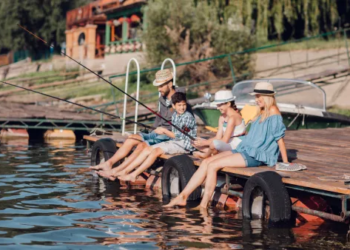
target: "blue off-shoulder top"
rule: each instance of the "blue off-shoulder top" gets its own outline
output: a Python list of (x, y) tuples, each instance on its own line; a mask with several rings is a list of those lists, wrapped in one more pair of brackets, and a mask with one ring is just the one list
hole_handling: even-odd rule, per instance
[(253, 158), (264, 163), (269, 166), (273, 166), (276, 165), (280, 151), (277, 142), (280, 139), (284, 137), (286, 128), (281, 115), (272, 115), (267, 118), (262, 122), (260, 123), (261, 115), (251, 124), (250, 130), (247, 136), (243, 137), (241, 142), (235, 150), (239, 152), (244, 152)]

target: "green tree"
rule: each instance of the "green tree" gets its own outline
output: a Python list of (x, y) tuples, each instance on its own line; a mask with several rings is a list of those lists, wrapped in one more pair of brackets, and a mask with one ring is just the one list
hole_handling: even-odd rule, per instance
[(1, 32), (0, 37), (0, 50), (2, 49), (17, 50), (26, 49), (32, 52), (38, 50), (45, 48), (45, 45), (21, 29), (18, 25), (19, 24), (25, 27), (50, 43), (59, 44), (65, 40), (65, 34), (66, 12), (69, 10), (85, 4), (92, 1), (86, 0), (29, 0), (0, 0), (0, 28)]
[[(286, 39), (295, 38), (299, 38), (303, 36), (314, 35), (333, 30), (334, 26), (338, 26), (339, 18), (339, 10), (344, 14), (342, 24), (344, 24), (349, 21), (350, 2), (342, 0), (193, 0), (197, 4), (203, 1), (215, 6), (218, 10), (217, 13), (220, 18), (225, 19), (233, 14), (238, 16), (244, 26), (251, 28), (253, 34), (256, 34), (258, 41), (263, 42), (269, 39), (282, 38)], [(343, 8), (347, 10), (344, 13)]]
[[(143, 40), (146, 45), (146, 51), (147, 61), (151, 64), (160, 64), (166, 57), (174, 58), (177, 63), (192, 61), (210, 57), (217, 55), (246, 49), (254, 46), (254, 37), (250, 35), (248, 30), (238, 21), (234, 15), (228, 17), (226, 21), (218, 16), (218, 8), (205, 1), (199, 1), (196, 3), (186, 0), (170, 0), (166, 1), (158, 0), (148, 1), (148, 7), (145, 9), (147, 18), (147, 29), (143, 34)], [(179, 67), (177, 71), (179, 77), (194, 82), (200, 82), (230, 76), (231, 72), (229, 67), (228, 58), (203, 61), (197, 63)], [(250, 55), (239, 55), (232, 58), (235, 71), (238, 75), (246, 71), (252, 71), (252, 61)]]

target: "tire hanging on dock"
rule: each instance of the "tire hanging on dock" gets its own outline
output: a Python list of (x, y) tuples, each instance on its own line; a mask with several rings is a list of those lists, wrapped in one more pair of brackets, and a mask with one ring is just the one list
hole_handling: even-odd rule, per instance
[(115, 141), (109, 138), (104, 138), (97, 141), (93, 144), (91, 155), (91, 166), (95, 166), (99, 164), (103, 161), (105, 161), (109, 159), (114, 155), (117, 150)]
[[(193, 175), (196, 171), (196, 167), (194, 166), (193, 161), (189, 156), (185, 155), (179, 155), (169, 158), (165, 163), (162, 172), (162, 189), (163, 199), (169, 199), (172, 195), (176, 195), (181, 192), (188, 183)], [(187, 199), (193, 201), (200, 199), (201, 195), (201, 187), (197, 187)]]
[(242, 206), (243, 217), (247, 219), (251, 219), (255, 216), (261, 219), (268, 220), (270, 226), (276, 226), (289, 224), (291, 220), (291, 203), (289, 195), (280, 175), (272, 171), (267, 171), (265, 172), (258, 173), (249, 178), (244, 187)]

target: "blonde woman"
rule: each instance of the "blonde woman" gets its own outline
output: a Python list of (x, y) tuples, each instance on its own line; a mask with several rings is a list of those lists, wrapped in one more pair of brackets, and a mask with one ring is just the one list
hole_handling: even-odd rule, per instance
[(207, 158), (213, 153), (217, 151), (222, 152), (226, 151), (230, 151), (236, 148), (241, 141), (240, 136), (245, 135), (245, 124), (241, 116), (237, 111), (235, 103), (235, 98), (233, 95), (231, 90), (221, 90), (215, 93), (215, 101), (212, 103), (216, 105), (221, 114), (219, 121), (219, 127), (215, 137), (207, 140), (201, 138), (197, 138), (193, 143), (194, 147), (199, 150), (193, 153), (194, 156), (200, 158)]
[(235, 150), (231, 152), (223, 152), (207, 159), (203, 160), (200, 166), (188, 184), (180, 194), (165, 207), (169, 207), (177, 205), (182, 206), (186, 205), (187, 198), (195, 189), (205, 181), (205, 191), (200, 206), (206, 209), (211, 198), (215, 188), (217, 180), (217, 172), (225, 167), (239, 168), (248, 167), (256, 167), (264, 165), (272, 167), (276, 164), (280, 152), (284, 163), (288, 163), (287, 153), (283, 137), (286, 129), (281, 115), (275, 100), (275, 92), (271, 83), (265, 82), (258, 82), (251, 94), (255, 96), (256, 103), (259, 109), (259, 113), (252, 124), (249, 132)]

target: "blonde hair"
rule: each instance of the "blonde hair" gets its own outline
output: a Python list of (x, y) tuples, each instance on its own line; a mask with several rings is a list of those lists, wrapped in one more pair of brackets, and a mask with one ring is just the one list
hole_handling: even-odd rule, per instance
[(263, 97), (265, 105), (264, 108), (265, 113), (262, 113), (262, 109), (258, 107), (258, 112), (257, 117), (261, 115), (260, 123), (261, 122), (262, 122), (267, 118), (270, 116), (270, 109), (272, 106), (276, 106), (277, 108), (276, 100), (274, 96), (271, 96), (263, 95), (260, 97)]

